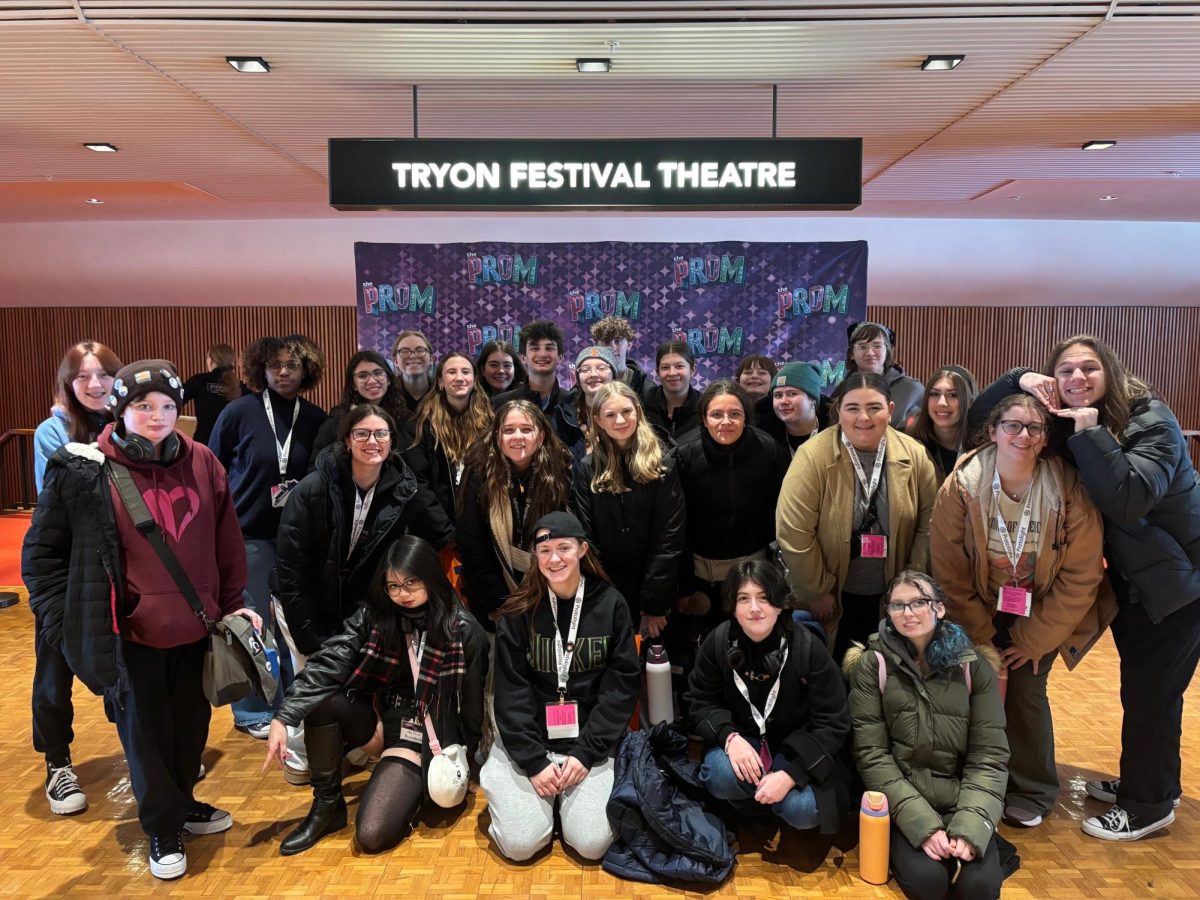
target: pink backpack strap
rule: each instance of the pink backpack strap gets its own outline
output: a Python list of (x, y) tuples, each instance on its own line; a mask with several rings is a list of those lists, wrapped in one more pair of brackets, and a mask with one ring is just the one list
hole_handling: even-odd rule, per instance
[(887, 680), (887, 671), (885, 659), (880, 651), (876, 650), (874, 652), (877, 659), (878, 667), (878, 684), (881, 697), (884, 692)]
[(972, 671), (969, 662), (963, 662), (962, 665), (969, 696), (972, 693), (973, 687)]

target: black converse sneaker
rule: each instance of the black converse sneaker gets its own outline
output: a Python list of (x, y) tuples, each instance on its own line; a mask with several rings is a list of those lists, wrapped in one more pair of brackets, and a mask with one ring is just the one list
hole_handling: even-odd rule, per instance
[(149, 864), (152, 874), (159, 879), (168, 880), (180, 877), (186, 872), (187, 864), (186, 855), (180, 834), (165, 836), (150, 836)]
[(227, 811), (216, 808), (209, 804), (196, 802), (190, 809), (184, 824), (185, 831), (192, 835), (206, 835), (219, 833), (231, 829), (233, 822), (231, 814)]
[[(1085, 785), (1085, 791), (1092, 798), (1109, 803), (1116, 803), (1121, 779), (1112, 780), (1088, 780)], [(1181, 797), (1174, 797), (1173, 802), (1173, 808), (1179, 808), (1181, 804)]]
[(1119, 806), (1114, 805), (1110, 810), (1102, 815), (1084, 820), (1081, 827), (1084, 833), (1100, 839), (1118, 841), (1131, 841), (1138, 840), (1153, 832), (1170, 825), (1176, 819), (1173, 811), (1157, 821), (1143, 823)]
[(57, 767), (47, 760), (47, 775), (45, 791), (52, 813), (60, 815), (76, 814), (87, 809), (88, 805), (86, 796), (79, 785), (77, 777), (69, 760), (64, 765)]

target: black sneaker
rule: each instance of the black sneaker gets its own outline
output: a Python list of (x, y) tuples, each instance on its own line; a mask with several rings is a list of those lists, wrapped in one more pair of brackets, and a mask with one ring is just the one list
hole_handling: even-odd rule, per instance
[(192, 835), (208, 835), (223, 832), (230, 829), (233, 823), (231, 814), (227, 811), (216, 808), (209, 804), (196, 802), (192, 807), (187, 816), (184, 826), (185, 831)]
[(149, 866), (153, 875), (159, 879), (168, 880), (180, 877), (186, 872), (187, 865), (186, 856), (182, 840), (179, 834), (167, 836), (150, 836)]
[(1131, 841), (1138, 840), (1154, 832), (1171, 824), (1175, 818), (1174, 811), (1169, 812), (1166, 816), (1156, 821), (1143, 824), (1121, 807), (1115, 805), (1103, 815), (1086, 819), (1081, 826), (1084, 833), (1100, 839), (1116, 841)]
[(86, 796), (80, 787), (72, 766), (69, 761), (64, 766), (56, 767), (47, 761), (47, 775), (45, 791), (52, 813), (60, 815), (67, 815), (79, 813), (87, 809), (88, 805)]
[[(1085, 785), (1085, 791), (1092, 798), (1109, 803), (1116, 803), (1120, 782), (1120, 778), (1110, 780), (1088, 780)], [(1179, 808), (1181, 804), (1181, 798), (1176, 796), (1173, 800), (1173, 808)]]

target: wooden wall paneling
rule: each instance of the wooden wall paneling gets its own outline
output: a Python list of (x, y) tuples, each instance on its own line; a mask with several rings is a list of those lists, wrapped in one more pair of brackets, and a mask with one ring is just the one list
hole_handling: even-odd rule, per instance
[[(356, 348), (355, 307), (339, 306), (285, 308), (273, 306), (208, 308), (0, 308), (0, 334), (9, 335), (9, 351), (0, 357), (0, 374), (7, 389), (0, 393), (0, 428), (35, 427), (49, 413), (52, 376), (66, 347), (83, 337), (108, 343), (126, 362), (155, 355), (173, 360), (185, 378), (201, 369), (208, 345), (223, 341), (240, 349), (265, 334), (306, 333), (324, 347), (328, 373), (310, 399), (328, 409), (340, 396), (342, 368)], [(1196, 368), (1190, 355), (1177, 348), (1200, 346), (1200, 307), (1009, 307), (869, 307), (868, 317), (889, 325), (898, 333), (898, 357), (908, 373), (923, 381), (939, 365), (954, 362), (968, 367), (982, 386), (1013, 365), (1041, 367), (1050, 348), (1061, 338), (1078, 333), (1093, 333), (1111, 343), (1130, 369), (1153, 384), (1170, 403), (1184, 429), (1200, 429), (1200, 397), (1196, 390)], [(16, 492), (16, 460), (7, 458), (0, 470), (9, 497)]]

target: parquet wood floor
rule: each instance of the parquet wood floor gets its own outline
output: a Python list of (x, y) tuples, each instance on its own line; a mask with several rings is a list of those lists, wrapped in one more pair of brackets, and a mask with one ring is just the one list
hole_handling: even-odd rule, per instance
[[(395, 851), (371, 858), (354, 849), (352, 826), (302, 855), (286, 859), (278, 855), (279, 840), (308, 809), (309, 789), (288, 787), (277, 772), (259, 774), (265, 745), (233, 730), (228, 708), (215, 711), (205, 761), (209, 773), (196, 796), (233, 812), (235, 827), (225, 834), (192, 839), (188, 844), (189, 872), (178, 882), (160, 883), (150, 875), (125, 761), (114, 730), (105, 720), (100, 701), (77, 684), (74, 761), (91, 808), (76, 817), (53, 817), (43, 796), (44, 765), (31, 746), (29, 686), (32, 678), (32, 618), (25, 604), (0, 612), (0, 653), (10, 686), (0, 705), (0, 894), (25, 897), (171, 895), (217, 897), (381, 896), (418, 900), (454, 900), (477, 897), (552, 900), (630, 897), (645, 900), (686, 896), (683, 891), (623, 882), (565, 853), (559, 845), (530, 864), (512, 865), (497, 857), (486, 835), (486, 801), (474, 794), (464, 815), (426, 821)], [(1019, 846), (1024, 866), (1004, 885), (1006, 898), (1200, 897), (1200, 799), (1186, 793), (1200, 782), (1200, 723), (1194, 702), (1184, 718), (1184, 800), (1173, 827), (1139, 843), (1120, 845), (1088, 839), (1078, 830), (1079, 819), (1102, 808), (1084, 797), (1083, 780), (1114, 771), (1120, 749), (1116, 653), (1106, 638), (1074, 674), (1058, 665), (1050, 681), (1057, 720), (1058, 756), (1064, 789), (1055, 812), (1040, 829), (1017, 833), (1003, 825), (1001, 830)], [(856, 854), (787, 835), (779, 852), (765, 854), (745, 835), (735, 875), (713, 897), (768, 898), (900, 896), (893, 886), (874, 888), (857, 879)], [(346, 784), (351, 813), (368, 776), (352, 775)]]

